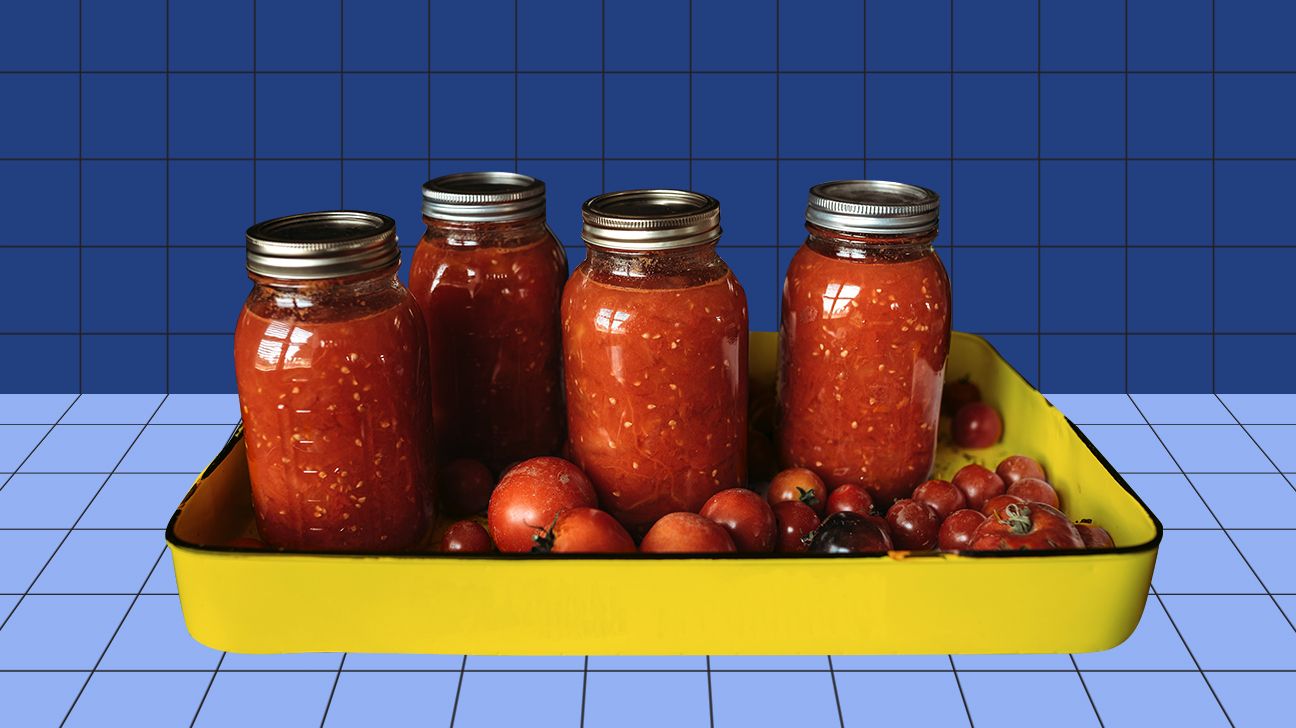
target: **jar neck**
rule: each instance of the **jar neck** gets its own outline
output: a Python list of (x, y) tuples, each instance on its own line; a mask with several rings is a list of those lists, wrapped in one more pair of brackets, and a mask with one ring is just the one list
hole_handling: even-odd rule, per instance
[(818, 253), (831, 257), (856, 260), (902, 261), (921, 257), (933, 253), (933, 243), (939, 231), (935, 228), (920, 233), (892, 235), (878, 235), (831, 230), (807, 223), (808, 236), (805, 242), (806, 246)]
[(459, 247), (519, 247), (530, 244), (550, 234), (543, 214), (528, 218), (501, 222), (472, 222), (454, 221), (424, 216), (427, 231), (423, 238), (423, 242)]
[(248, 274), (254, 285), (245, 304), (253, 311), (268, 317), (288, 316), (295, 319), (320, 321), (343, 320), (366, 315), (395, 306), (403, 296), (403, 287), (397, 277), (399, 266), (393, 265), (385, 268), (356, 275), (312, 280), (293, 280)]
[(677, 288), (697, 286), (722, 278), (730, 271), (718, 253), (716, 241), (677, 249), (632, 252), (613, 250), (587, 245), (586, 274), (595, 279), (635, 288)]

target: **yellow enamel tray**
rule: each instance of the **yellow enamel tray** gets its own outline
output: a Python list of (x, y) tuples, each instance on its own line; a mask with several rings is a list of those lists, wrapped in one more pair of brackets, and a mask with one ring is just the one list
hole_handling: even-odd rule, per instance
[[(942, 445), (936, 475), (946, 478), (971, 459), (992, 465), (1010, 451), (1030, 455), (1044, 462), (1071, 518), (1092, 518), (1111, 532), (1118, 547), (1100, 552), (1008, 553), (973, 555), (892, 553), (884, 556), (547, 556), (355, 555), (270, 552), (228, 546), (233, 539), (249, 533), (253, 520), (244, 445), (238, 431), (182, 502), (167, 528), (183, 610), (191, 635), (216, 649), (252, 653), (333, 651), (471, 654), (836, 654), (1080, 652), (1106, 649), (1121, 643), (1136, 627), (1147, 596), (1163, 527), (1083, 435), (979, 337), (955, 333), (947, 379), (971, 378), (1005, 417), (1004, 443), (988, 451), (960, 452)], [(751, 372), (754, 391), (772, 386), (777, 342), (774, 333), (752, 334)]]

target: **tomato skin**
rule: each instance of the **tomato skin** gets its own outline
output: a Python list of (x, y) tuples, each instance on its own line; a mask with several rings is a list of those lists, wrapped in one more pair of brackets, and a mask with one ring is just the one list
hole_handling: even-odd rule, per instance
[(589, 507), (577, 507), (562, 511), (557, 517), (552, 528), (543, 533), (534, 535), (532, 551), (538, 553), (632, 553), (637, 550), (634, 541), (624, 527), (611, 515), (598, 509)]
[(1033, 550), (1084, 549), (1085, 545), (1077, 529), (1061, 511), (1040, 503), (1030, 503), (1023, 505), (1011, 504), (1005, 507), (999, 517), (990, 516), (975, 530), (969, 550)]
[(953, 513), (942, 522), (938, 535), (938, 547), (945, 551), (955, 551), (967, 549), (972, 541), (973, 535), (977, 528), (986, 520), (986, 516), (978, 511), (970, 509), (962, 509)]
[(951, 483), (961, 490), (965, 496), (967, 507), (976, 510), (981, 510), (987, 501), (1006, 492), (1006, 487), (1003, 481), (993, 472), (978, 464), (969, 464), (958, 471), (952, 479)]
[(1034, 459), (1023, 455), (1011, 455), (999, 463), (994, 472), (1009, 486), (1024, 478), (1035, 478), (1048, 482), (1047, 475), (1042, 465)]
[(982, 397), (979, 389), (976, 384), (967, 379), (946, 383), (943, 388), (941, 403), (941, 414), (953, 417), (964, 405), (974, 402), (980, 402)]
[(462, 520), (454, 523), (444, 533), (440, 542), (440, 551), (454, 553), (490, 553), (495, 550), (487, 530), (479, 522), (472, 520)]
[(445, 465), (438, 474), (437, 488), (448, 514), (458, 516), (472, 515), (486, 511), (495, 481), (489, 469), (480, 461), (468, 459), (456, 459)]
[(265, 542), (258, 538), (250, 537), (238, 537), (229, 541), (226, 545), (233, 548), (252, 549), (258, 549), (263, 550), (267, 548)]
[(533, 536), (553, 525), (558, 514), (570, 508), (583, 507), (596, 508), (598, 504), (594, 489), (585, 474), (574, 463), (554, 457), (537, 457), (518, 463), (507, 471), (491, 496), (487, 515), (489, 531), (500, 552), (529, 552), (533, 545)]
[(823, 517), (828, 496), (828, 491), (823, 481), (815, 472), (805, 468), (790, 468), (780, 472), (771, 480), (767, 495), (767, 499), (771, 506), (783, 501), (800, 500), (813, 509), (818, 516)]
[(812, 553), (885, 553), (893, 549), (891, 536), (884, 523), (879, 526), (879, 519), (874, 516), (866, 516), (853, 512), (840, 512), (829, 516), (817, 530), (808, 550)]
[(717, 523), (729, 533), (738, 551), (765, 553), (773, 551), (776, 541), (777, 522), (772, 508), (760, 495), (746, 488), (733, 488), (718, 492), (706, 501), (699, 514)]
[(862, 515), (875, 514), (874, 503), (871, 493), (865, 487), (852, 483), (839, 485), (829, 493), (826, 505), (826, 514), (830, 516), (835, 513), (842, 512), (854, 512)]
[(920, 484), (914, 491), (912, 496), (913, 500), (923, 503), (933, 510), (941, 522), (956, 511), (967, 507), (967, 501), (962, 491), (948, 481), (933, 479)]
[(641, 542), (640, 549), (643, 553), (710, 553), (735, 552), (737, 548), (729, 534), (722, 526), (697, 514), (685, 512), (674, 512), (660, 518), (648, 531)]
[(777, 553), (805, 553), (810, 546), (804, 539), (820, 527), (820, 519), (813, 509), (799, 500), (787, 500), (774, 504), (773, 509), (777, 523), (778, 532)]
[(977, 449), (989, 447), (998, 442), (1002, 434), (1003, 424), (999, 414), (992, 406), (983, 402), (973, 402), (965, 405), (958, 410), (953, 423), (953, 438), (956, 444), (963, 448)]
[(1105, 528), (1089, 522), (1082, 521), (1078, 523), (1074, 524), (1086, 548), (1094, 549), (1097, 548), (1115, 548), (1114, 541), (1110, 534)]
[(1019, 496), (1005, 493), (990, 499), (981, 509), (982, 514), (988, 517), (1002, 516), (1005, 508), (1009, 505), (1024, 505), (1028, 502)]
[(1056, 491), (1050, 484), (1040, 479), (1031, 477), (1021, 479), (1009, 486), (1006, 494), (1015, 495), (1029, 502), (1036, 502), (1060, 509), (1060, 500)]
[(904, 550), (930, 550), (936, 547), (940, 524), (940, 520), (935, 511), (924, 503), (911, 499), (900, 499), (895, 502), (887, 512), (886, 520), (890, 525), (891, 535), (897, 548)]

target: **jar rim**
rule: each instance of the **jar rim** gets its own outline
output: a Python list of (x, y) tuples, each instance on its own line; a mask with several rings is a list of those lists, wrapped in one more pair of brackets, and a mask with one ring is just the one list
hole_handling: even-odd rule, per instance
[(881, 235), (917, 234), (935, 229), (938, 225), (940, 201), (939, 194), (928, 188), (905, 183), (882, 180), (838, 180), (815, 185), (810, 190), (806, 213), (806, 221), (819, 227), (842, 232)]

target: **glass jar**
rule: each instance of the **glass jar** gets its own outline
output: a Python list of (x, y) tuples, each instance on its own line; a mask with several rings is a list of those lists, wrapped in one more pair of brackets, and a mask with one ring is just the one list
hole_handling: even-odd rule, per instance
[(411, 288), (427, 323), (430, 361), (433, 374), (433, 413), (438, 426), (439, 452), (446, 458), (473, 458), (498, 471), (516, 461), (559, 451), (565, 427), (559, 323), (561, 293), (568, 271), (564, 250), (545, 222), (545, 184), (525, 175), (500, 172), (454, 174), (431, 180), (423, 186), (426, 231), (415, 253), (410, 274)]
[(883, 509), (929, 477), (935, 455), (940, 399), (950, 336), (950, 283), (932, 243), (937, 233), (939, 198), (932, 190), (900, 183), (876, 181), (839, 181), (812, 187), (807, 215), (808, 239), (791, 260), (783, 290), (780, 349), (778, 445), (785, 466), (811, 468), (831, 487), (853, 482), (868, 488)]
[(715, 248), (720, 235), (718, 201), (698, 193), (669, 190), (643, 190), (604, 194), (585, 202), (583, 235), (589, 254), (566, 286), (562, 308), (570, 453), (595, 485), (601, 506), (638, 535), (667, 512), (697, 511), (714, 492), (746, 484), (746, 455), (748, 315), (744, 291)]
[(253, 498), (260, 535), (270, 546), (298, 550), (397, 551), (417, 545), (433, 516), (434, 486), (431, 477), (430, 383), (423, 322), (413, 298), (397, 279), (399, 260), (394, 221), (374, 213), (345, 211), (302, 214), (263, 222), (247, 231), (247, 268), (254, 285), (236, 325), (234, 355)]

